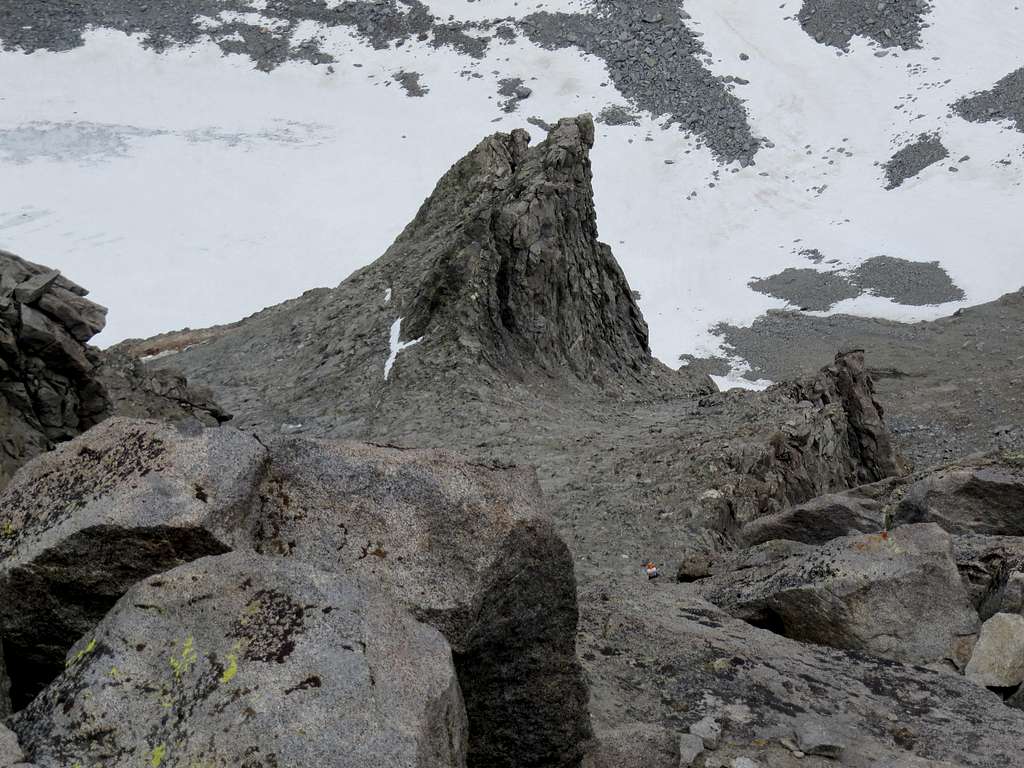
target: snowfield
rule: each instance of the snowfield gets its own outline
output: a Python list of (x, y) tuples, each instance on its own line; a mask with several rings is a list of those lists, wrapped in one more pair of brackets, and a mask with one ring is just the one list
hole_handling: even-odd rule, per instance
[[(524, 37), (492, 41), (482, 59), (415, 39), (377, 51), (350, 29), (303, 22), (291, 28), (292, 43), (313, 39), (337, 60), (333, 65), (290, 62), (261, 73), (245, 55), (223, 55), (212, 41), (156, 53), (119, 31), (91, 29), (83, 46), (64, 52), (0, 53), (0, 247), (63, 270), (112, 310), (100, 343), (234, 320), (315, 286), (336, 284), (383, 253), (450, 165), (488, 133), (526, 127), (539, 140), (544, 131), (529, 122), (631, 104), (611, 83), (604, 61), (575, 49), (543, 50)], [(1016, 0), (935, 0), (919, 50), (885, 49), (857, 37), (846, 54), (812, 40), (793, 17), (801, 4), (719, 0), (685, 0), (690, 28), (701, 33), (711, 71), (744, 79), (732, 92), (745, 103), (754, 134), (769, 141), (749, 167), (721, 166), (697, 138), (642, 112), (636, 125), (600, 125), (592, 162), (600, 228), (641, 299), (656, 356), (677, 367), (680, 355), (719, 355), (718, 323), (746, 324), (783, 301), (750, 290), (748, 281), (790, 268), (851, 269), (879, 254), (921, 262), (937, 261), (966, 295), (962, 302), (912, 307), (870, 294), (844, 300), (830, 310), (910, 321), (940, 316), (1024, 286), (1024, 134), (1008, 123), (971, 123), (956, 114), (949, 105), (1024, 66), (1024, 7)], [(887, 192), (882, 164), (922, 133), (937, 133), (950, 155)], [(541, 8), (540, 2), (439, 0), (426, 3), (437, 16), (471, 21), (522, 16)], [(533, 92), (506, 113), (498, 82), (517, 77)], [(394, 75), (418, 72), (422, 96), (410, 96)], [(583, 13), (584, 2), (547, 2), (542, 10)], [(232, 15), (202, 19), (209, 36)], [(814, 265), (800, 250), (819, 250), (825, 261)]]

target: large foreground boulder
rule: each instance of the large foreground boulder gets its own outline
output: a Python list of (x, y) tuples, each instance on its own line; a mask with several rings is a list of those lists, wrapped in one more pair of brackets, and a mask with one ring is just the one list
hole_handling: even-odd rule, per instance
[(132, 588), (101, 623), (70, 650), (64, 673), (11, 722), (28, 756), (39, 768), (66, 768), (71, 765), (134, 768), (141, 766), (333, 766), (337, 768), (460, 768), (465, 765), (466, 720), (450, 650), (440, 633), (412, 619), (383, 591), (296, 561), (234, 553), (203, 559), (149, 579)]
[(79, 636), (88, 635), (120, 596), (139, 580), (197, 558), (238, 550), (303, 561), (345, 580), (357, 576), (383, 589), (417, 618), (441, 631), (451, 645), (469, 717), (469, 764), (515, 768), (577, 765), (590, 734), (586, 688), (575, 653), (577, 606), (572, 558), (543, 507), (534, 471), (469, 463), (442, 452), (416, 451), (288, 438), (264, 441), (227, 427), (193, 431), (154, 422), (114, 418), (24, 467), (0, 497), (0, 526), (8, 533), (0, 542), (0, 627), (11, 669), (15, 709), (20, 709), (63, 669), (66, 651)]
[(65, 652), (80, 636), (92, 629), (128, 588), (141, 579), (205, 555), (221, 553), (250, 540), (247, 531), (254, 526), (255, 491), (266, 462), (266, 451), (257, 439), (234, 430), (210, 429), (187, 434), (159, 422), (113, 418), (28, 464), (0, 494), (0, 630), (12, 680), (14, 706), (19, 709), (63, 668)]
[(543, 510), (534, 471), (503, 469), (465, 463), (439, 451), (408, 451), (354, 444), (282, 439), (271, 446), (272, 468), (262, 493), (264, 530), (258, 535), (260, 550), (306, 560), (326, 570), (362, 576), (387, 588), (420, 619), (440, 629), (452, 646), (469, 716), (470, 738), (469, 765), (491, 768), (576, 765), (589, 732), (586, 688), (575, 654), (576, 592), (571, 555)]
[(872, 534), (838, 538), (816, 549), (796, 544), (762, 564), (753, 559), (764, 545), (744, 553), (737, 570), (703, 580), (697, 587), (701, 595), (735, 616), (788, 637), (843, 649), (863, 651), (910, 663), (930, 663), (949, 659), (961, 667), (967, 662), (978, 623), (953, 558), (951, 537), (935, 524), (905, 526), (886, 534)]

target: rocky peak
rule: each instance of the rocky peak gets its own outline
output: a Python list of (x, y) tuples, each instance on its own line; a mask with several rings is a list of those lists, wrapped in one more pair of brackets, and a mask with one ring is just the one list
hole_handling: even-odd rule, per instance
[(457, 342), (464, 349), (479, 351), (481, 360), (493, 368), (526, 375), (534, 371), (561, 376), (569, 373), (582, 380), (640, 376), (651, 364), (647, 327), (625, 279), (608, 246), (598, 240), (589, 154), (595, 136), (590, 115), (560, 120), (543, 142), (530, 149), (528, 133), (519, 130), (486, 138), (444, 176), (412, 222), (380, 260), (378, 267), (403, 289), (398, 293), (410, 339), (425, 336), (437, 342)]

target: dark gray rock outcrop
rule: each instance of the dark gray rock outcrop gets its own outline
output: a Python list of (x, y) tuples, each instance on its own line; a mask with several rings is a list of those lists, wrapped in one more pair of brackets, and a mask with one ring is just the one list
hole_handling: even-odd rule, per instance
[(106, 310), (84, 298), (87, 292), (56, 272), (0, 250), (0, 436), (0, 487), (6, 484), (17, 467), (60, 441), (69, 439), (106, 417), (111, 411), (111, 403), (93, 374), (95, 366), (84, 343), (104, 327)]
[(790, 542), (791, 549), (761, 563), (750, 559), (760, 548), (747, 551), (729, 572), (700, 581), (698, 588), (702, 596), (735, 616), (789, 637), (842, 649), (864, 651), (910, 663), (932, 663), (949, 659), (961, 667), (967, 662), (978, 622), (953, 558), (951, 537), (935, 524), (900, 527), (888, 533), (861, 535), (836, 539), (816, 549)]
[(88, 341), (104, 327), (107, 310), (85, 298), (88, 292), (56, 271), (27, 261), (5, 251), (0, 251), (0, 489), (5, 486), (19, 466), (63, 441), (69, 440), (110, 416), (156, 417), (171, 421), (215, 425), (230, 418), (203, 389), (192, 387), (177, 372), (148, 372), (137, 360), (123, 355), (103, 352), (87, 345)]
[[(904, 463), (892, 445), (883, 416), (883, 408), (874, 398), (874, 384), (865, 366), (863, 350), (838, 353), (833, 364), (822, 369), (814, 376), (777, 386), (765, 396), (786, 405), (769, 433), (757, 441), (737, 439), (728, 449), (727, 460), (737, 474), (727, 493), (737, 523), (745, 524), (766, 515), (772, 515), (820, 496), (905, 473)], [(766, 428), (772, 425), (772, 409), (766, 408), (758, 418)]]
[(449, 647), (439, 632), (412, 619), (383, 591), (300, 562), (233, 552), (188, 564), (135, 585), (101, 622), (69, 651), (63, 673), (11, 721), (25, 751), (39, 768), (103, 765), (118, 768), (146, 766), (313, 766), (411, 768), (464, 768), (467, 721)]
[(266, 462), (265, 448), (255, 439), (234, 430), (211, 429), (188, 435), (160, 422), (112, 418), (23, 467), (0, 496), (0, 632), (12, 682), (15, 708), (21, 708), (62, 669), (66, 650), (82, 635), (90, 630), (132, 585), (150, 575), (206, 555), (222, 553), (239, 544), (250, 544), (256, 487)]

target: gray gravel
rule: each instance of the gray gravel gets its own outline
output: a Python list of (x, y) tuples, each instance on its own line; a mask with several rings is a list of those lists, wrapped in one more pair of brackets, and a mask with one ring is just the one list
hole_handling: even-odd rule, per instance
[(611, 104), (603, 108), (595, 119), (599, 123), (611, 126), (619, 126), (624, 125), (639, 126), (639, 116), (624, 105)]
[(924, 25), (924, 16), (930, 9), (930, 4), (924, 0), (805, 0), (798, 14), (799, 21), (803, 29), (819, 43), (846, 50), (855, 35), (870, 38), (884, 48), (897, 47), (905, 49), (920, 47), (920, 33)]
[(700, 57), (707, 55), (698, 37), (684, 24), (688, 16), (677, 1), (654, 0), (640, 6), (631, 0), (595, 0), (592, 12), (587, 14), (535, 13), (522, 20), (522, 30), (535, 43), (553, 49), (575, 46), (606, 61), (611, 78), (616, 87), (638, 107), (655, 115), (663, 115), (699, 136), (721, 161), (749, 164), (762, 143), (752, 135), (743, 103), (731, 92), (732, 84), (712, 74), (701, 62)]
[(933, 305), (964, 299), (964, 292), (953, 283), (947, 272), (936, 262), (915, 262), (883, 255), (870, 258), (854, 270), (823, 272), (808, 268), (790, 268), (770, 277), (751, 281), (748, 285), (755, 291), (782, 299), (805, 311), (826, 311), (840, 301), (867, 293), (889, 298), (898, 303), (913, 306)]
[(964, 292), (954, 284), (946, 271), (936, 262), (915, 262), (882, 255), (867, 260), (854, 271), (854, 280), (862, 289), (905, 305), (918, 306), (931, 305), (961, 300), (965, 297)]
[(887, 181), (886, 189), (891, 190), (899, 186), (907, 179), (917, 175), (924, 169), (948, 157), (949, 153), (937, 135), (931, 134), (921, 134), (915, 141), (898, 150), (884, 166)]
[(965, 119), (975, 122), (985, 122), (997, 120), (1009, 120), (1013, 122), (1017, 130), (1024, 132), (1024, 66), (998, 81), (992, 89), (959, 100), (952, 106)]
[(790, 268), (768, 278), (751, 281), (748, 286), (758, 292), (782, 299), (803, 310), (821, 311), (827, 310), (840, 301), (860, 295), (860, 291), (845, 274), (837, 272), (823, 272), (808, 268)]

